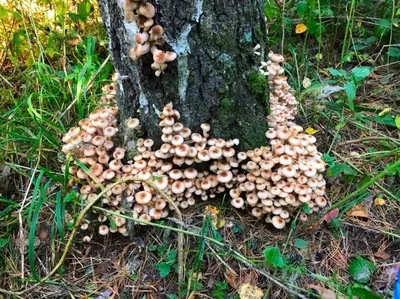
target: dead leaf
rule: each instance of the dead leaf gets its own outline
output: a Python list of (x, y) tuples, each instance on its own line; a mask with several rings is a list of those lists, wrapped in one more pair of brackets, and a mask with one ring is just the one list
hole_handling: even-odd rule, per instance
[(334, 209), (323, 216), (323, 220), (327, 222), (328, 224), (334, 219), (338, 217), (339, 213), (339, 209), (337, 208)]
[(366, 212), (366, 209), (359, 205), (355, 205), (354, 207), (349, 210), (346, 214), (351, 217), (357, 217), (369, 219), (369, 214), (367, 210)]
[(379, 258), (383, 260), (387, 260), (391, 257), (390, 254), (386, 253), (386, 252), (378, 250), (378, 251), (374, 253), (374, 257)]
[(256, 286), (246, 283), (242, 283), (244, 284), (241, 284), (238, 290), (239, 298), (242, 299), (261, 299), (263, 296), (264, 295), (262, 290)]
[(326, 299), (345, 299), (345, 297), (339, 294), (336, 294), (332, 291), (321, 286), (317, 285), (310, 284), (306, 286), (309, 288), (311, 288), (317, 291), (321, 297), (321, 298)]
[(234, 289), (237, 289), (239, 286), (238, 277), (234, 272), (227, 268), (225, 272), (226, 281), (227, 281), (230, 286)]
[(256, 272), (252, 270), (247, 270), (249, 271), (241, 271), (240, 284), (245, 283), (253, 284), (255, 285), (258, 281), (258, 276), (257, 272)]

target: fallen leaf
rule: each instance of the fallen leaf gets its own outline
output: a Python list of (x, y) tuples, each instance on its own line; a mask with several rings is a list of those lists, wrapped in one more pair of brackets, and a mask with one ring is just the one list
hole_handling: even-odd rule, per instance
[(386, 252), (378, 250), (378, 251), (374, 253), (374, 257), (379, 258), (383, 260), (387, 260), (391, 257), (390, 254), (386, 253)]
[(264, 295), (262, 290), (256, 286), (246, 283), (242, 283), (244, 284), (241, 284), (238, 290), (239, 298), (242, 299), (261, 299), (263, 296)]
[(306, 286), (309, 288), (311, 288), (317, 291), (321, 297), (321, 298), (326, 299), (344, 299), (345, 297), (339, 294), (336, 294), (332, 291), (321, 286), (311, 284)]
[(256, 272), (252, 270), (247, 270), (249, 271), (241, 271), (240, 283), (242, 284), (243, 283), (256, 284), (258, 280), (258, 276), (257, 272)]
[(320, 131), (311, 127), (309, 127), (304, 131), (308, 134), (313, 135), (318, 132)]
[(225, 272), (226, 281), (227, 281), (230, 286), (234, 289), (237, 289), (239, 286), (238, 277), (234, 272), (227, 268)]
[(374, 201), (374, 206), (381, 206), (385, 204), (385, 200), (382, 198), (376, 198)]
[(355, 205), (354, 207), (349, 210), (346, 214), (351, 217), (358, 217), (365, 218), (369, 219), (369, 215), (368, 211), (366, 211), (363, 207), (359, 205)]
[(307, 26), (305, 24), (301, 23), (299, 24), (297, 24), (295, 30), (296, 34), (300, 34), (305, 32), (306, 30), (307, 32)]
[(327, 222), (328, 224), (334, 219), (338, 217), (339, 213), (339, 209), (337, 208), (334, 209), (323, 216), (323, 220)]

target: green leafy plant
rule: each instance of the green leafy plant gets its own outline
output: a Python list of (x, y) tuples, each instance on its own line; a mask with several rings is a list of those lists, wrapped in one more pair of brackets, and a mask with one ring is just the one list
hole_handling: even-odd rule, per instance
[(286, 262), (281, 253), (279, 248), (277, 247), (268, 247), (263, 250), (263, 254), (265, 259), (266, 264), (274, 268), (282, 268), (286, 266)]
[(171, 273), (172, 269), (176, 266), (177, 252), (178, 251), (174, 250), (170, 249), (172, 250), (167, 250), (167, 251), (161, 262), (158, 263), (156, 267), (156, 268), (159, 272), (160, 277), (165, 277)]
[(373, 274), (376, 270), (376, 266), (371, 262), (358, 256), (350, 263), (349, 268), (350, 274), (353, 279), (360, 283), (367, 283)]

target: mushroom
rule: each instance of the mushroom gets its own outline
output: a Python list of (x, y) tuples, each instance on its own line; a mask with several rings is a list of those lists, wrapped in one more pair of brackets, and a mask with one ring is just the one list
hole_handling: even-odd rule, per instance
[(286, 224), (284, 219), (279, 216), (275, 216), (273, 217), (272, 218), (272, 223), (275, 228), (279, 229), (283, 229), (285, 227), (285, 223)]
[(236, 208), (239, 209), (243, 207), (244, 206), (244, 202), (243, 198), (239, 197), (237, 198), (235, 198), (231, 200), (231, 205)]
[(150, 192), (145, 191), (141, 191), (135, 194), (135, 201), (139, 204), (144, 205), (150, 202), (152, 198), (152, 196)]
[(155, 15), (155, 9), (153, 5), (151, 3), (147, 2), (145, 3), (144, 3), (139, 6), (138, 13), (143, 16), (149, 19), (152, 19)]

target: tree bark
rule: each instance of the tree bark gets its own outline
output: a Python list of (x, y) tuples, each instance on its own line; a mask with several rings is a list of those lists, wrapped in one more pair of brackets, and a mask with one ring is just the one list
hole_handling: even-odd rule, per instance
[[(228, 140), (236, 137), (240, 140), (239, 149), (245, 150), (266, 144), (265, 133), (267, 129), (265, 114), (268, 105), (266, 94), (267, 80), (256, 71), (261, 59), (253, 53), (253, 47), (259, 43), (264, 50), (266, 36), (262, 0), (184, 0), (180, 1), (164, 0), (149, 1), (156, 7), (155, 23), (164, 27), (166, 44), (160, 49), (177, 52), (177, 59), (171, 63), (160, 77), (156, 77), (150, 66), (153, 61), (151, 54), (146, 54), (134, 63), (127, 54), (134, 44), (134, 36), (138, 31), (135, 23), (127, 23), (124, 19), (123, 0), (99, 0), (101, 12), (109, 40), (109, 45), (116, 71), (122, 75), (129, 75), (129, 80), (118, 81), (118, 90), (117, 103), (119, 108), (121, 124), (131, 117), (138, 117), (141, 122), (141, 135), (154, 139), (157, 143), (162, 133), (158, 126), (158, 113), (167, 102), (172, 102), (182, 116), (181, 122), (195, 132), (200, 130), (200, 124), (206, 122), (212, 126), (211, 136)], [(135, 146), (133, 132), (120, 124), (125, 147), (131, 148)]]

